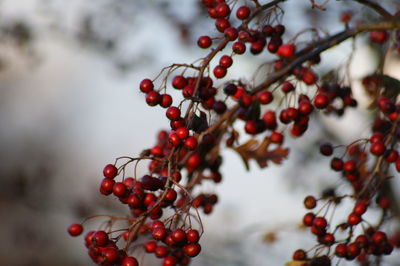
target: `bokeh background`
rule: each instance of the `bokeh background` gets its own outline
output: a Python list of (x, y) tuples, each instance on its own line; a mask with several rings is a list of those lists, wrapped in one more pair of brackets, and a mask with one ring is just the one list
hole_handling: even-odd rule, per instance
[[(135, 156), (153, 144), (158, 130), (168, 126), (163, 110), (146, 106), (143, 95), (139, 93), (138, 86), (141, 79), (156, 76), (162, 67), (175, 63), (190, 63), (205, 55), (206, 51), (197, 48), (195, 44), (199, 35), (218, 35), (196, 1), (180, 0), (99, 0), (95, 1), (73, 0), (1, 0), (0, 5), (0, 243), (0, 266), (91, 265), (81, 238), (70, 238), (65, 230), (69, 225), (91, 215), (104, 213), (120, 215), (126, 213), (116, 199), (106, 198), (97, 192), (104, 165), (123, 155)], [(339, 176), (328, 169), (328, 159), (319, 158), (318, 145), (329, 137), (344, 145), (355, 138), (367, 135), (371, 112), (367, 108), (369, 100), (360, 87), (360, 79), (375, 69), (380, 50), (361, 37), (357, 42), (349, 73), (360, 107), (347, 113), (343, 119), (316, 117), (307, 134), (299, 140), (289, 140), (291, 151), (289, 158), (282, 166), (274, 166), (261, 170), (253, 163), (250, 172), (246, 172), (239, 157), (231, 151), (224, 151), (223, 182), (217, 186), (205, 183), (203, 191), (218, 193), (220, 201), (212, 215), (203, 218), (206, 231), (203, 240), (203, 253), (192, 265), (281, 265), (290, 259), (292, 250), (302, 247), (310, 247), (314, 244), (312, 237), (298, 228), (304, 211), (302, 200), (308, 194), (319, 195), (322, 191), (340, 184)], [(340, 11), (351, 10), (360, 17), (374, 15), (350, 1), (328, 2), (326, 11), (311, 9), (308, 0), (289, 1), (281, 6), (286, 11), (283, 20), (288, 29), (287, 38), (310, 25), (332, 34), (344, 28), (338, 19)], [(260, 64), (274, 57), (265, 55), (237, 57), (229, 75), (249, 79)], [(321, 72), (344, 66), (352, 51), (350, 43), (346, 43), (323, 55), (323, 64), (317, 69)], [(400, 78), (399, 56), (391, 52), (385, 70), (389, 75)], [(381, 1), (393, 11), (400, 5), (394, 1)], [(398, 255), (386, 260), (386, 265), (398, 265)], [(313, 36), (305, 34), (304, 41)]]

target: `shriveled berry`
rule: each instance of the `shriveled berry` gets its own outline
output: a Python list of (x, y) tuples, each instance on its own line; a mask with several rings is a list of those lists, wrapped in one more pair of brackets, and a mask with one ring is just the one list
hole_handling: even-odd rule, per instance
[(243, 42), (239, 41), (238, 41), (234, 43), (233, 42), (232, 48), (233, 52), (237, 54), (244, 54), (246, 50), (246, 46)]
[(325, 156), (329, 156), (332, 155), (333, 151), (333, 148), (331, 144), (327, 143), (320, 145), (320, 153)]
[(312, 196), (307, 196), (304, 200), (304, 205), (307, 209), (311, 209), (315, 208), (317, 203), (316, 199)]

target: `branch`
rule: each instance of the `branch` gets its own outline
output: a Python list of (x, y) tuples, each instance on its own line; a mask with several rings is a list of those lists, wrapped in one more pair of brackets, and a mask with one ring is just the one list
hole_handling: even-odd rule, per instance
[(366, 6), (372, 9), (382, 16), (386, 18), (392, 18), (393, 16), (388, 11), (378, 4), (369, 0), (352, 0)]
[(389, 21), (383, 21), (379, 23), (374, 24), (360, 25), (353, 28), (347, 29), (316, 43), (310, 45), (296, 54), (301, 56), (299, 57), (283, 68), (269, 75), (269, 77), (263, 82), (252, 90), (252, 95), (268, 87), (275, 82), (286, 76), (290, 74), (294, 68), (300, 65), (306, 61), (311, 59), (315, 56), (328, 49), (337, 45), (351, 37), (353, 37), (363, 32), (376, 30), (399, 29), (400, 27), (400, 18)]

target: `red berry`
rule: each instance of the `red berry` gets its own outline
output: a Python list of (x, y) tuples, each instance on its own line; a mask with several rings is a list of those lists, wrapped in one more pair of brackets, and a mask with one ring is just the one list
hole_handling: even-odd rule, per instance
[(169, 107), (172, 103), (172, 97), (168, 94), (163, 94), (161, 95), (160, 106), (164, 108), (165, 108)]
[(279, 24), (275, 26), (274, 29), (277, 34), (281, 36), (284, 34), (285, 30), (285, 26), (280, 24)]
[(144, 247), (147, 253), (151, 253), (155, 252), (155, 250), (157, 246), (156, 242), (154, 241), (149, 241), (145, 243)]
[(166, 112), (166, 116), (171, 120), (178, 120), (180, 117), (181, 113), (179, 108), (174, 106), (172, 106), (168, 108)]
[(191, 155), (188, 159), (186, 163), (186, 165), (192, 168), (197, 168), (201, 163), (201, 158), (199, 154), (195, 153)]
[(396, 160), (399, 158), (399, 155), (397, 151), (392, 149), (391, 150), (387, 150), (385, 154), (385, 161), (392, 163), (397, 161)]
[(153, 238), (157, 240), (163, 240), (167, 235), (167, 230), (163, 227), (157, 227), (156, 229), (155, 227), (152, 233)]
[(361, 217), (354, 213), (351, 213), (348, 217), (348, 222), (349, 224), (354, 226), (355, 225), (359, 224), (361, 221)]
[(248, 18), (250, 14), (250, 8), (247, 6), (242, 6), (238, 8), (236, 13), (236, 17), (241, 20), (244, 20)]
[(219, 65), (215, 67), (213, 71), (215, 77), (219, 79), (222, 79), (227, 73), (227, 69), (224, 67)]
[(341, 13), (340, 17), (340, 21), (343, 23), (348, 23), (351, 19), (352, 17), (352, 13), (349, 11), (345, 11)]
[(377, 202), (380, 207), (385, 210), (389, 208), (390, 206), (390, 199), (388, 197), (384, 196), (380, 196), (379, 198), (378, 196)]
[(311, 227), (315, 218), (315, 215), (314, 214), (310, 212), (310, 213), (305, 214), (303, 218), (303, 223), (304, 225), (309, 227), (310, 225)]
[(313, 225), (317, 227), (322, 229), (326, 228), (327, 224), (327, 222), (325, 218), (323, 217), (316, 217), (313, 222)]
[(156, 257), (161, 258), (163, 258), (167, 256), (169, 252), (169, 250), (167, 246), (161, 245), (156, 247), (155, 252)]
[(382, 30), (380, 31), (371, 31), (369, 36), (371, 41), (377, 43), (383, 43), (387, 41), (389, 36), (387, 32)]
[(147, 93), (153, 90), (154, 89), (154, 85), (152, 81), (149, 79), (145, 79), (141, 81), (140, 86), (140, 90), (145, 93)]
[(190, 257), (194, 257), (198, 255), (199, 254), (201, 250), (201, 246), (197, 243), (191, 243), (184, 246), (184, 251), (186, 255)]
[(259, 100), (261, 104), (268, 104), (272, 102), (273, 100), (273, 96), (271, 92), (267, 91), (264, 91), (258, 94), (258, 100)]
[(255, 55), (259, 54), (263, 51), (265, 43), (265, 41), (254, 41), (256, 42), (252, 42), (250, 48), (250, 52)]
[(136, 258), (134, 257), (125, 257), (122, 261), (122, 266), (139, 266), (139, 264)]
[(338, 244), (335, 249), (335, 252), (336, 256), (341, 257), (345, 257), (347, 254), (347, 246), (344, 244)]
[(385, 233), (380, 231), (378, 231), (374, 233), (371, 238), (372, 242), (378, 245), (382, 243), (387, 241), (387, 237)]
[(118, 260), (120, 255), (118, 251), (114, 248), (106, 248), (106, 249), (102, 251), (102, 256), (106, 262), (111, 263), (112, 263)]
[(187, 84), (187, 79), (185, 77), (178, 75), (173, 78), (172, 85), (175, 89), (183, 89)]
[(303, 115), (308, 115), (313, 111), (313, 107), (311, 103), (307, 100), (304, 100), (300, 102), (298, 108), (299, 112)]
[(383, 155), (386, 149), (385, 144), (383, 142), (379, 141), (372, 143), (370, 147), (370, 152), (375, 155), (378, 156), (379, 156)]
[(232, 49), (234, 53), (239, 54), (244, 54), (246, 50), (246, 46), (243, 42), (239, 41), (235, 42), (232, 46)]
[(200, 238), (199, 233), (197, 230), (193, 229), (189, 229), (186, 233), (186, 237), (188, 242), (191, 243), (196, 243), (198, 242)]
[(360, 249), (357, 244), (358, 243), (350, 243), (347, 247), (347, 257), (351, 259), (352, 258), (353, 258), (357, 257), (360, 253)]
[(229, 5), (228, 5), (225, 3), (219, 3), (215, 8), (216, 13), (218, 18), (222, 18), (228, 16), (230, 13), (230, 9)]
[(254, 135), (258, 133), (256, 121), (252, 120), (247, 120), (249, 121), (246, 121), (245, 125), (245, 129), (246, 133)]
[(212, 45), (212, 41), (210, 37), (208, 36), (202, 36), (198, 39), (197, 43), (199, 47), (204, 49), (208, 48)]
[(216, 27), (219, 32), (224, 33), (226, 29), (230, 27), (230, 24), (228, 20), (224, 18), (218, 18), (217, 20), (216, 18), (215, 25)]
[(102, 231), (98, 231), (94, 233), (92, 237), (92, 241), (96, 246), (100, 247), (105, 246), (108, 242), (109, 241), (108, 234), (106, 232)]
[(278, 132), (274, 131), (273, 131), (270, 136), (269, 138), (272, 143), (281, 144), (283, 143), (283, 140), (284, 138), (282, 134)]
[(277, 51), (277, 55), (278, 55), (285, 58), (290, 58), (294, 56), (295, 52), (295, 48), (296, 48), (294, 44), (290, 43), (288, 44), (284, 44), (280, 46), (279, 47)]
[(126, 191), (126, 187), (124, 183), (122, 182), (116, 182), (113, 187), (113, 194), (118, 197), (123, 197), (125, 194), (127, 190)]
[(173, 266), (177, 265), (177, 262), (175, 257), (171, 256), (168, 256), (164, 258), (162, 264), (162, 266)]
[(195, 91), (194, 87), (190, 86), (186, 86), (183, 88), (182, 95), (186, 98), (194, 97), (193, 96)]
[(346, 161), (343, 165), (343, 171), (348, 172), (353, 172), (355, 171), (357, 166), (355, 161), (353, 160), (350, 160)]
[(307, 256), (305, 251), (301, 249), (299, 249), (294, 252), (292, 257), (294, 261), (302, 261), (306, 260)]
[(328, 96), (325, 94), (320, 93), (316, 95), (314, 100), (314, 104), (316, 108), (321, 109), (326, 108), (328, 106), (329, 102)]
[(178, 137), (182, 140), (186, 139), (188, 137), (189, 133), (188, 129), (185, 128), (185, 127), (181, 127), (177, 129), (176, 129), (175, 133), (176, 133)]
[(108, 178), (104, 178), (101, 183), (100, 188), (100, 192), (105, 195), (108, 195), (112, 193), (115, 182), (113, 179)]
[(356, 203), (353, 209), (353, 213), (359, 216), (363, 215), (366, 211), (367, 209), (367, 205), (362, 201), (360, 201)]
[(151, 91), (146, 94), (146, 103), (150, 106), (156, 106), (161, 101), (161, 97), (159, 93), (155, 91)]
[(288, 93), (294, 90), (295, 88), (291, 82), (285, 81), (282, 85), (281, 90), (283, 91), (281, 92)]
[(228, 27), (230, 28), (225, 29), (224, 34), (226, 38), (230, 41), (233, 41), (237, 39), (238, 37), (238, 33), (237, 29), (233, 27)]
[(176, 200), (177, 196), (177, 192), (173, 189), (172, 188), (168, 188), (164, 200), (170, 203), (172, 203)]
[(311, 70), (310, 69), (306, 69), (302, 74), (302, 81), (308, 85), (312, 85), (315, 84), (318, 78), (316, 74)]
[(79, 236), (83, 231), (83, 226), (80, 224), (73, 224), (68, 227), (68, 233), (72, 236)]
[(232, 57), (228, 56), (229, 55), (225, 55), (221, 57), (219, 61), (219, 65), (223, 67), (228, 68), (232, 65), (233, 62)]
[(187, 138), (184, 143), (184, 146), (190, 150), (194, 150), (197, 146), (197, 139), (195, 137), (191, 136)]
[(183, 230), (179, 228), (179, 229), (174, 230), (171, 234), (171, 236), (174, 242), (178, 243), (183, 242), (186, 240), (186, 234), (184, 230), (183, 232)]
[(113, 165), (111, 164), (109, 164), (105, 166), (103, 170), (103, 174), (106, 178), (110, 178), (112, 179), (116, 177), (118, 173), (118, 169)]

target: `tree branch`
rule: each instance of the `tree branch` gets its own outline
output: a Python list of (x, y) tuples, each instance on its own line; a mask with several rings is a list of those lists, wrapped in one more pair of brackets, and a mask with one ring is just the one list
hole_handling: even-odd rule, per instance
[(368, 0), (352, 0), (366, 6), (372, 9), (382, 16), (389, 19), (390, 18), (392, 18), (392, 13), (391, 15), (388, 11), (378, 4), (372, 1)]

